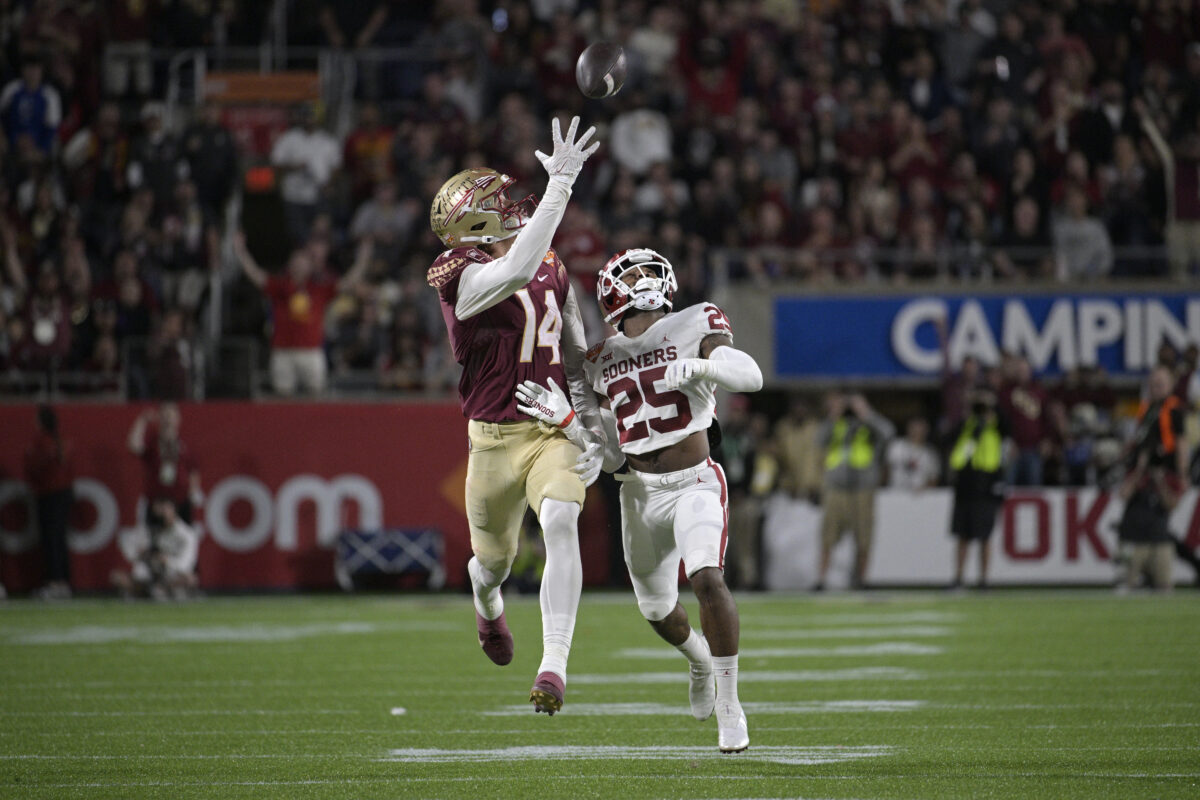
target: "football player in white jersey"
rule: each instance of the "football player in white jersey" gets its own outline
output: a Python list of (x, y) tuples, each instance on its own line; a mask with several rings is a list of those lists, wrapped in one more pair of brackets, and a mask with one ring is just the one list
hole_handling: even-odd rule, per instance
[[(566, 397), (555, 383), (546, 387), (527, 381), (516, 389), (520, 410), (547, 423), (560, 425), (585, 450), (585, 458), (604, 446), (604, 469), (615, 472), (626, 461), (630, 469), (617, 475), (621, 485), (622, 531), (626, 561), (640, 610), (657, 633), (689, 658), (691, 679), (689, 697), (694, 717), (704, 721), (716, 711), (721, 752), (740, 752), (750, 744), (746, 719), (737, 695), (739, 621), (736, 606), (722, 576), (728, 531), (728, 492), (723, 470), (709, 455), (708, 430), (713, 421), (716, 387), (738, 392), (758, 391), (762, 384), (761, 371), (751, 356), (734, 348), (730, 323), (718, 306), (706, 302), (672, 312), (672, 297), (677, 284), (670, 262), (652, 249), (632, 249), (616, 254), (601, 271), (596, 293), (605, 319), (619, 331), (587, 352), (583, 371), (602, 402), (605, 428), (602, 446), (586, 439)], [(703, 638), (692, 627), (678, 598), (678, 569), (680, 560), (699, 602)]]

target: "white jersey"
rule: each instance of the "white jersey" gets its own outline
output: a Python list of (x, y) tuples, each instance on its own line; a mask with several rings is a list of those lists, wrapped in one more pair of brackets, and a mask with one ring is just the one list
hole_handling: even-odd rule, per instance
[(630, 338), (619, 332), (588, 351), (584, 363), (586, 380), (598, 394), (608, 398), (617, 422), (620, 449), (627, 454), (643, 454), (673, 445), (695, 432), (707, 430), (713, 420), (716, 383), (703, 379), (678, 390), (666, 390), (662, 380), (668, 364), (679, 359), (699, 357), (700, 342), (710, 334), (733, 335), (726, 315), (713, 303), (701, 303), (667, 315), (655, 322), (639, 336)]

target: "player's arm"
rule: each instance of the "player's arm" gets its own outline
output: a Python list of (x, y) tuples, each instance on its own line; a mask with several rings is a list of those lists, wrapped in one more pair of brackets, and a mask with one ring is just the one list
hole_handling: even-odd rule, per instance
[(735, 392), (753, 392), (761, 389), (763, 381), (761, 370), (750, 355), (733, 347), (732, 337), (724, 333), (710, 333), (701, 340), (699, 358), (680, 359), (669, 365), (664, 375), (664, 382), (669, 390), (700, 380), (709, 380), (724, 389)]
[(588, 382), (583, 367), (586, 350), (586, 343), (583, 323), (577, 299), (573, 288), (569, 288), (563, 305), (562, 316), (563, 323), (560, 344), (571, 404), (587, 430), (602, 436), (602, 423), (600, 418), (598, 397)]
[(458, 285), (455, 313), (459, 319), (467, 319), (495, 305), (529, 283), (534, 277), (547, 252), (570, 197), (573, 184), (586, 160), (599, 146), (598, 142), (584, 148), (596, 129), (591, 127), (575, 142), (579, 118), (574, 117), (564, 140), (557, 117), (553, 122), (554, 151), (550, 157), (538, 150), (536, 155), (550, 175), (547, 188), (537, 208), (506, 254), (486, 264), (473, 264), (464, 269)]

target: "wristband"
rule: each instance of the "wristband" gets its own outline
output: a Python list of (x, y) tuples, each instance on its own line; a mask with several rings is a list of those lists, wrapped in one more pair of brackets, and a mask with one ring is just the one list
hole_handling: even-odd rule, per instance
[(572, 423), (576, 416), (576, 413), (573, 408), (559, 426), (560, 428), (565, 429)]

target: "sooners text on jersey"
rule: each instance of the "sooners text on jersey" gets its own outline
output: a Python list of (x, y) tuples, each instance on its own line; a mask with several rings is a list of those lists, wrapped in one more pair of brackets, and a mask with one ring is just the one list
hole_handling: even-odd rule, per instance
[(464, 269), (478, 262), (484, 270), (493, 259), (478, 248), (466, 247), (446, 251), (437, 258), (427, 274), (427, 283), (437, 290), (455, 359), (464, 367), (459, 383), (459, 395), (465, 417), (486, 422), (499, 422), (531, 419), (516, 410), (515, 387), (527, 379), (546, 385), (551, 377), (561, 386), (567, 386), (561, 354), (562, 307), (566, 300), (569, 283), (564, 266), (553, 250), (548, 251), (533, 279), (525, 286), (495, 305), (466, 320), (459, 320), (455, 314), (459, 282)]
[(699, 357), (700, 343), (709, 334), (733, 335), (726, 315), (713, 303), (701, 303), (667, 315), (657, 321), (639, 336), (631, 338), (619, 332), (590, 350), (584, 363), (586, 377), (595, 391), (608, 398), (616, 418), (622, 452), (636, 454), (650, 452), (675, 444), (694, 432), (707, 430), (712, 421), (715, 405), (715, 385), (710, 381), (700, 381), (677, 390), (665, 390), (662, 380), (668, 365), (677, 359)]

